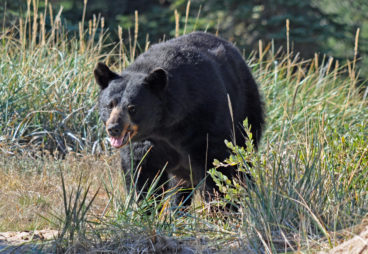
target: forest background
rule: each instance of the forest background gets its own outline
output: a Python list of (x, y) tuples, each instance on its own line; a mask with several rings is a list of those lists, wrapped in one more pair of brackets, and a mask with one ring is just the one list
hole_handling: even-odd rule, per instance
[[(285, 47), (287, 39), (285, 21), (290, 19), (290, 38), (292, 50), (299, 53), (302, 58), (313, 58), (315, 53), (320, 53), (321, 58), (325, 54), (339, 60), (353, 59), (355, 36), (359, 33), (359, 42), (358, 55), (361, 79), (365, 80), (368, 76), (368, 29), (368, 3), (363, 0), (301, 0), (225, 0), (191, 0), (191, 15), (185, 17), (187, 0), (122, 0), (118, 1), (114, 0), (88, 0), (88, 8), (84, 11), (86, 20), (93, 19), (93, 15), (104, 18), (105, 25), (109, 30), (109, 41), (118, 41), (118, 25), (123, 28), (123, 36), (126, 40), (134, 28), (136, 10), (139, 16), (139, 45), (145, 45), (147, 38), (154, 43), (162, 39), (165, 34), (167, 38), (175, 36), (175, 9), (180, 20), (187, 20), (186, 31), (197, 30), (206, 30), (220, 35), (234, 42), (242, 49), (250, 51), (259, 47), (259, 41), (262, 41), (264, 45), (273, 41), (275, 48)], [(68, 31), (78, 33), (79, 26), (83, 13), (84, 0), (50, 0), (56, 13), (63, 6), (63, 22)], [(24, 16), (28, 1), (22, 0), (15, 0), (11, 1), (1, 0), (0, 11), (0, 18), (8, 23), (17, 23), (20, 16)], [(44, 8), (45, 2), (40, 0), (39, 8)], [(46, 20), (47, 24), (50, 25), (50, 20)], [(84, 26), (88, 26), (87, 22)]]

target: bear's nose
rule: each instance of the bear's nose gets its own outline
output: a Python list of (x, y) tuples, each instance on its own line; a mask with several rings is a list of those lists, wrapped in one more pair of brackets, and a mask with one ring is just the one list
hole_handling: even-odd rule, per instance
[(120, 135), (122, 131), (122, 129), (118, 123), (112, 123), (107, 126), (107, 130), (109, 135), (112, 136), (117, 137), (115, 136), (120, 136)]

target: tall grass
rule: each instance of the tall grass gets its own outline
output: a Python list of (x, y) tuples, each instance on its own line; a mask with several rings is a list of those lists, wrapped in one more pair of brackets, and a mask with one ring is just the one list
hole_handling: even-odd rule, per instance
[[(368, 125), (367, 88), (357, 86), (356, 57), (352, 62), (342, 65), (331, 57), (316, 55), (314, 59), (303, 60), (287, 46), (287, 52), (276, 51), (271, 42), (265, 46), (260, 42), (258, 52), (250, 55), (247, 61), (263, 93), (267, 115), (267, 127), (259, 151), (255, 153), (250, 142), (246, 149), (227, 144), (234, 154), (227, 161), (218, 163), (237, 165), (240, 171), (250, 172), (255, 180), (253, 186), (226, 179), (215, 171), (212, 173), (225, 193), (225, 199), (239, 208), (238, 212), (224, 212), (215, 208), (222, 205), (221, 199), (207, 203), (197, 196), (195, 203), (187, 210), (170, 207), (170, 194), (157, 200), (153, 195), (140, 193), (131, 186), (131, 191), (126, 193), (124, 179), (114, 166), (100, 165), (97, 171), (106, 174), (101, 180), (104, 187), (106, 205), (103, 212), (85, 234), (89, 242), (85, 249), (105, 251), (120, 250), (124, 252), (168, 249), (174, 252), (187, 248), (199, 251), (225, 250), (229, 252), (239, 250), (255, 253), (264, 252), (269, 253), (330, 248), (336, 244), (340, 230), (358, 224), (367, 213)], [(22, 153), (37, 157), (43, 151), (99, 153), (110, 149), (95, 108), (98, 90), (93, 80), (92, 70), (97, 62), (102, 60), (110, 63), (117, 71), (127, 66), (139, 52), (137, 44), (138, 34), (138, 16), (137, 12), (134, 33), (131, 40), (123, 41), (122, 28), (118, 28), (119, 41), (114, 45), (106, 45), (103, 18), (95, 18), (90, 21), (81, 21), (78, 34), (67, 34), (61, 23), (61, 11), (54, 15), (46, 9), (40, 13), (29, 0), (26, 16), (13, 27), (6, 28), (1, 34), (0, 61), (0, 132), (3, 161), (2, 170), (7, 173), (6, 156)], [(52, 26), (47, 30), (44, 18), (49, 15)], [(179, 18), (176, 18), (176, 34), (179, 35)], [(74, 208), (70, 206), (68, 211), (80, 207), (76, 198)], [(190, 3), (184, 19), (188, 19)], [(63, 185), (64, 198), (68, 189)], [(143, 201), (136, 202), (139, 195)], [(150, 190), (158, 187), (153, 184)], [(148, 40), (145, 49), (149, 46)]]
[[(92, 72), (96, 62), (104, 60), (109, 62), (109, 57), (114, 57), (113, 53), (106, 52), (103, 18), (94, 18), (90, 22), (86, 32), (80, 24), (79, 35), (70, 35), (65, 30), (61, 21), (62, 7), (55, 17), (49, 7), (51, 27), (47, 29), (45, 20), (47, 13), (47, 8), (39, 14), (35, 1), (32, 12), (31, 1), (28, 1), (28, 7), (25, 18), (20, 18), (18, 24), (2, 31), (0, 38), (2, 45), (0, 49), (1, 58), (0, 67), (0, 83), (4, 85), (0, 86), (1, 132), (1, 140), (9, 146), (6, 150), (11, 153), (20, 152), (27, 152), (26, 147), (32, 146), (53, 152), (57, 151), (64, 154), (70, 151), (80, 151), (97, 152), (105, 149), (102, 132), (97, 118), (96, 107), (96, 99), (98, 90), (94, 83)], [(119, 54), (120, 59), (126, 59), (126, 56)]]

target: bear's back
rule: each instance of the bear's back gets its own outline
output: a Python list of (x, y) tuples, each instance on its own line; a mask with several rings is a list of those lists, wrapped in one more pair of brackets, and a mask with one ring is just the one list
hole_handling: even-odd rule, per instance
[(234, 61), (238, 64), (243, 62), (242, 57), (238, 50), (230, 43), (220, 38), (210, 34), (202, 32), (194, 32), (189, 34), (160, 43), (152, 45), (148, 50), (139, 56), (137, 58), (132, 65), (127, 68), (127, 70), (148, 73), (155, 68), (160, 67), (169, 71), (175, 68), (179, 68), (183, 65), (191, 64), (193, 65), (197, 65), (204, 62), (207, 65), (210, 60), (222, 65), (226, 64), (229, 60)]
[[(210, 34), (202, 32), (194, 32), (186, 35), (153, 45), (144, 53), (139, 56), (126, 70), (141, 73), (148, 73), (157, 68), (163, 68), (168, 72), (169, 82), (166, 99), (167, 107), (176, 120), (183, 118), (190, 112), (200, 112), (200, 116), (206, 115), (210, 120), (208, 124), (218, 125), (222, 122), (227, 124), (220, 124), (226, 128), (232, 124), (229, 113), (229, 107), (228, 94), (231, 101), (234, 120), (237, 126), (247, 117), (254, 133), (255, 143), (258, 141), (263, 123), (263, 111), (257, 86), (245, 62), (238, 49), (229, 42)], [(243, 135), (238, 133), (238, 137)]]

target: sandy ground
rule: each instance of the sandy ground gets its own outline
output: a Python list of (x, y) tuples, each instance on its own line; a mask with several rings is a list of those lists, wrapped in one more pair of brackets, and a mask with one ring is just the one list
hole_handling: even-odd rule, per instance
[[(0, 232), (0, 253), (5, 254), (38, 253), (51, 253), (45, 249), (40, 250), (40, 243), (44, 243), (48, 240), (52, 240), (56, 238), (57, 234), (57, 230), (40, 230), (33, 232)], [(321, 252), (318, 254), (368, 254), (368, 226), (365, 226), (360, 233), (354, 236), (350, 239), (342, 242), (342, 243), (330, 250)], [(194, 251), (189, 248), (184, 248), (178, 253), (194, 253)]]
[[(32, 232), (0, 232), (0, 254), (7, 253), (17, 254), (24, 253), (40, 253), (41, 251), (40, 247), (40, 243), (42, 243), (48, 240), (52, 240), (56, 238), (57, 234), (57, 230), (39, 230)], [(42, 253), (49, 253), (45, 249)]]
[[(32, 254), (51, 254), (53, 250), (50, 245), (45, 245), (46, 241), (51, 239), (50, 244), (57, 236), (58, 231), (52, 230), (38, 230), (40, 231), (28, 232), (0, 232), (0, 254), (25, 254), (23, 253)], [(181, 244), (173, 240), (168, 239), (164, 238), (160, 238), (155, 245), (155, 249), (160, 250), (156, 253), (168, 254), (172, 253), (183, 254), (194, 254), (195, 250), (185, 245), (181, 246)], [(213, 253), (208, 250), (203, 252), (207, 254)]]
[(360, 233), (352, 237), (351, 239), (347, 240), (340, 244), (335, 247), (329, 251), (325, 252), (321, 252), (318, 254), (368, 254), (368, 226), (365, 226), (361, 231)]

